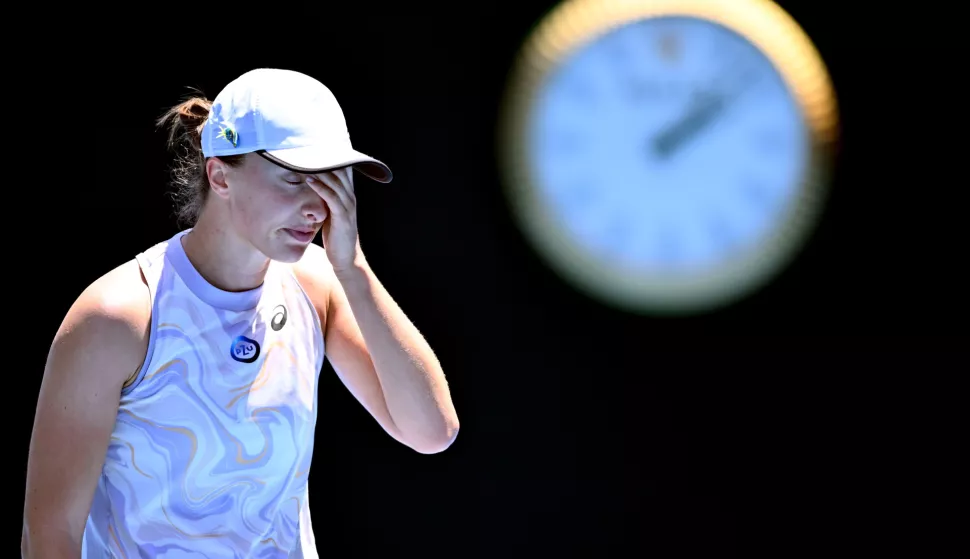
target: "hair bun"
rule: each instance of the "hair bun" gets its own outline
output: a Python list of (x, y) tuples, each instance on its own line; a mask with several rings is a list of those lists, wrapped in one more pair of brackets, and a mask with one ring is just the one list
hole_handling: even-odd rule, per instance
[(211, 107), (211, 102), (203, 98), (192, 98), (187, 100), (178, 106), (178, 116), (192, 143), (196, 148), (201, 148), (201, 137), (202, 129), (209, 115)]

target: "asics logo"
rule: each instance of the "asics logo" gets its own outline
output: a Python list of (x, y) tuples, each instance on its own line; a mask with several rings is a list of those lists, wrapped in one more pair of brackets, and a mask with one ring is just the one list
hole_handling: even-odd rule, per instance
[(287, 311), (285, 306), (281, 304), (276, 306), (273, 310), (276, 311), (271, 320), (270, 324), (271, 328), (275, 331), (281, 330), (286, 323), (287, 319)]

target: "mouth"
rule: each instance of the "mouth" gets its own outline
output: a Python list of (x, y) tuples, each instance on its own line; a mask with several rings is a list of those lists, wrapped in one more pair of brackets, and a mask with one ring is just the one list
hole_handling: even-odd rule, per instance
[(317, 230), (313, 229), (297, 228), (298, 229), (284, 228), (283, 230), (296, 240), (302, 243), (309, 243), (313, 238)]

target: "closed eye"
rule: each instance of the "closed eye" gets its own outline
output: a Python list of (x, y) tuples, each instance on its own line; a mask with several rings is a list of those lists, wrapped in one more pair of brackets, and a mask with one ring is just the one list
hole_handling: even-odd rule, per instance
[(305, 184), (304, 177), (299, 175), (288, 175), (283, 178), (288, 184), (296, 186), (297, 185)]

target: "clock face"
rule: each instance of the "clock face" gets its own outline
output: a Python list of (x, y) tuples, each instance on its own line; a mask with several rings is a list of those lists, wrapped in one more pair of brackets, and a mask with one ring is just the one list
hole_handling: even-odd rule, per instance
[(769, 239), (798, 196), (810, 155), (810, 139), (797, 103), (769, 60), (741, 36), (708, 20), (686, 17), (655, 17), (616, 28), (574, 52), (559, 65), (540, 89), (529, 116), (526, 149), (539, 202), (571, 244), (601, 263), (643, 274), (698, 275), (724, 266)]

